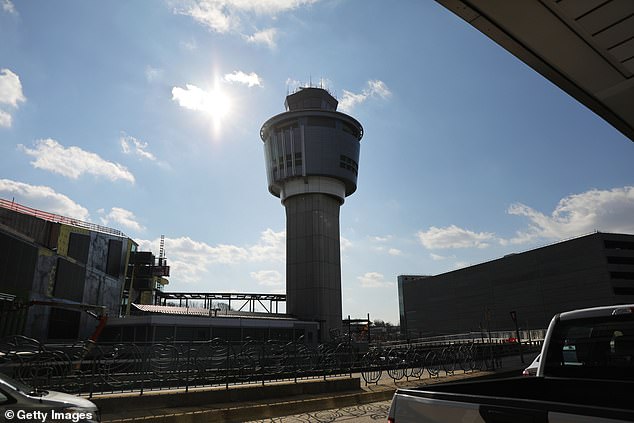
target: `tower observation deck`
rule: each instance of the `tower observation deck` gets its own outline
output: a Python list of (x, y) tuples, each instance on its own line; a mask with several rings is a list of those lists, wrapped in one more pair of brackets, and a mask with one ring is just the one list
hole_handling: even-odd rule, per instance
[(342, 318), (339, 210), (346, 197), (356, 191), (360, 142), (363, 135), (363, 128), (357, 120), (346, 114), (336, 111), (338, 101), (322, 88), (302, 88), (285, 98), (286, 111), (271, 118), (262, 125), (260, 136), (264, 143), (265, 160), (269, 191), (280, 199), (286, 210), (286, 276), (287, 312), (303, 320), (311, 320), (320, 322), (320, 341), (327, 341), (331, 329), (340, 329)]

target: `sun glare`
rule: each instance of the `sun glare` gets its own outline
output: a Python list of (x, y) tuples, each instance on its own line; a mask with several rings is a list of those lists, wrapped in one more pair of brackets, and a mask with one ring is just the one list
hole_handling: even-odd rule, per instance
[(183, 107), (193, 110), (201, 111), (206, 113), (216, 122), (218, 122), (228, 115), (231, 108), (231, 102), (228, 96), (218, 88), (205, 90), (191, 84), (187, 84), (185, 89), (179, 87), (175, 87), (172, 92), (174, 98)]
[(208, 113), (215, 119), (221, 119), (225, 117), (230, 111), (231, 103), (229, 97), (220, 90), (216, 89), (205, 92), (205, 96), (201, 100), (201, 109)]

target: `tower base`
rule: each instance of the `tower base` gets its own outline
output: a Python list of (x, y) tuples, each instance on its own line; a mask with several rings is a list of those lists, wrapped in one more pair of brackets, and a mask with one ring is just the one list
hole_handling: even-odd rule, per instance
[(330, 340), (330, 330), (341, 330), (342, 313), (339, 214), (341, 200), (335, 196), (319, 193), (308, 193), (286, 198), (284, 202), (287, 220), (286, 232), (287, 236), (287, 312), (303, 320), (311, 320), (320, 322), (320, 343)]

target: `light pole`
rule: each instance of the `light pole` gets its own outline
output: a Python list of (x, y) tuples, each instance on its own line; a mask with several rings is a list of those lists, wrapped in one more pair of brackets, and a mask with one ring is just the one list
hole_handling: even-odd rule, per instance
[(510, 313), (511, 317), (515, 324), (517, 340), (520, 357), (522, 363), (525, 363), (522, 350), (521, 344), (521, 340), (520, 336), (518, 323), (517, 319), (517, 315), (516, 311), (511, 311)]

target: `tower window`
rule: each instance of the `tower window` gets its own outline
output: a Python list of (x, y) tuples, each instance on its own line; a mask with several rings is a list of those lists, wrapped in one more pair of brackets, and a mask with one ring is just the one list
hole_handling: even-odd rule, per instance
[(331, 118), (319, 117), (308, 117), (307, 120), (307, 124), (310, 126), (318, 126), (322, 127), (335, 128), (336, 126), (335, 120)]
[(340, 155), (340, 167), (348, 170), (352, 172), (356, 175), (358, 175), (358, 166), (357, 162), (349, 157), (344, 155)]

